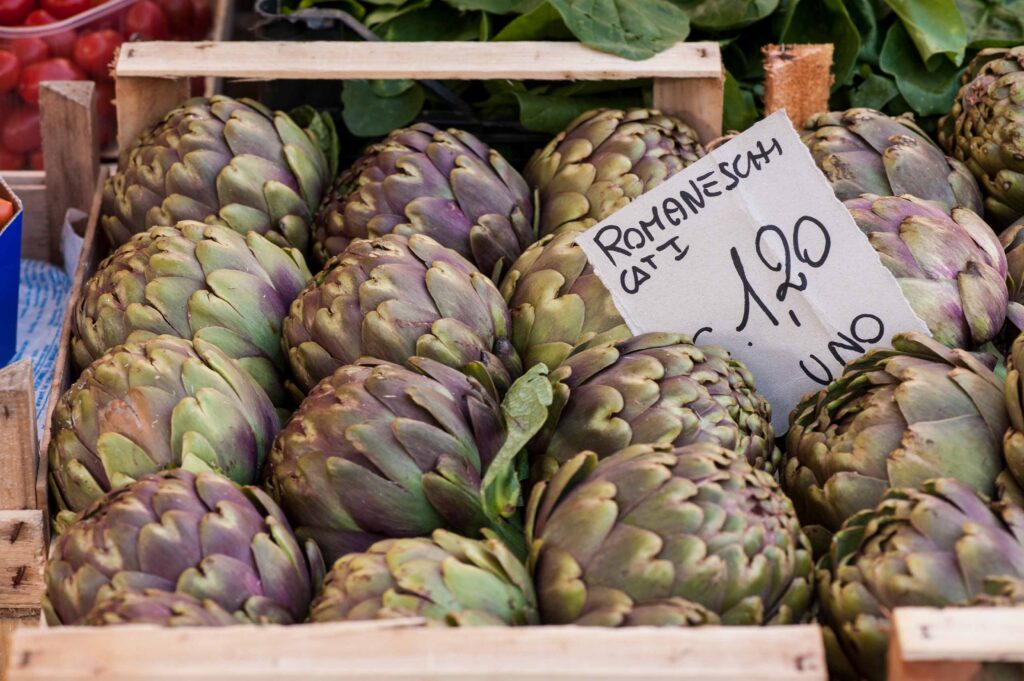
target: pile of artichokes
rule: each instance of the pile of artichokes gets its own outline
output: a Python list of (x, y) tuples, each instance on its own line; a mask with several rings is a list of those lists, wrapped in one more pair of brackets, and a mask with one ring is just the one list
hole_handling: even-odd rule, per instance
[[(191, 100), (141, 135), (105, 189), (102, 222), (115, 249), (87, 283), (73, 313), (72, 354), (82, 372), (55, 408), (48, 456), (56, 532), (46, 570), (46, 615), (51, 624), (209, 626), (420, 617), (433, 626), (573, 624), (596, 626), (780, 625), (821, 619), (833, 674), (843, 678), (881, 678), (891, 610), (909, 604), (980, 605), (1024, 603), (1024, 337), (1012, 338), (1024, 320), (1024, 222), (997, 236), (984, 218), (1002, 227), (1022, 218), (1024, 51), (983, 51), (943, 129), (949, 157), (911, 120), (860, 108), (814, 116), (802, 134), (812, 156), (932, 334), (904, 334), (850, 362), (840, 377), (799, 403), (777, 443), (769, 406), (750, 371), (727, 351), (670, 332), (633, 335), (575, 241), (582, 232), (705, 155), (705, 144), (683, 120), (654, 110), (595, 110), (575, 120), (519, 172), (486, 143), (463, 131), (420, 124), (393, 132), (335, 177), (330, 123), (307, 112), (301, 120), (226, 96)], [(991, 355), (1012, 342), (1005, 372)]]

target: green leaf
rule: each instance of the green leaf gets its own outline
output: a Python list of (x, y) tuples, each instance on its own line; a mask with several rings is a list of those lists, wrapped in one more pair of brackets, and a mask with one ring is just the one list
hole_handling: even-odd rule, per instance
[(879, 53), (881, 49), (883, 34), (879, 29), (878, 22), (872, 0), (847, 0), (845, 6), (861, 38), (861, 46), (858, 57), (859, 61), (877, 65)]
[(944, 56), (955, 65), (961, 65), (967, 44), (967, 33), (964, 21), (956, 5), (954, 0), (886, 0), (900, 18), (905, 29), (925, 64), (931, 69), (938, 69), (942, 67), (941, 60), (935, 58)]
[(418, 0), (399, 6), (394, 5), (383, 7), (379, 7), (370, 12), (363, 21), (367, 27), (372, 28), (393, 20), (397, 18), (423, 9), (429, 7), (431, 0)]
[(687, 15), (692, 25), (696, 28), (714, 32), (740, 29), (756, 22), (772, 14), (779, 7), (779, 0), (671, 0), (674, 4), (680, 7)]
[(725, 71), (723, 125), (723, 131), (742, 131), (749, 127), (758, 120), (759, 116), (752, 93), (742, 88), (739, 82), (734, 78), (730, 72)]
[(400, 96), (416, 85), (416, 81), (405, 79), (395, 79), (393, 80), (376, 80), (368, 81), (371, 89), (376, 97), (387, 98), (392, 98)]
[(788, 13), (780, 40), (784, 43), (817, 43), (832, 42), (834, 46), (833, 72), (836, 86), (848, 83), (854, 68), (861, 44), (860, 35), (842, 0), (794, 0), (787, 9)]
[(517, 17), (507, 24), (492, 40), (497, 41), (563, 40), (572, 39), (573, 35), (566, 26), (560, 14), (551, 4), (545, 2), (530, 12)]
[(642, 105), (637, 96), (615, 96), (585, 97), (562, 94), (536, 94), (528, 92), (514, 92), (520, 108), (520, 120), (524, 128), (534, 131), (556, 134), (564, 129), (568, 123), (583, 113), (598, 108), (627, 108)]
[(328, 113), (319, 111), (311, 106), (305, 105), (292, 110), (289, 114), (294, 121), (307, 132), (324, 153), (328, 161), (332, 177), (337, 174), (340, 151), (340, 142), (337, 130), (333, 120)]
[(881, 110), (891, 101), (899, 95), (899, 90), (891, 78), (876, 74), (871, 74), (850, 92), (850, 103), (852, 107), (866, 107)]
[(519, 471), (521, 461), (526, 455), (524, 449), (527, 444), (545, 424), (553, 397), (552, 387), (547, 377), (548, 371), (545, 365), (539, 364), (531, 368), (510, 387), (501, 405), (501, 409), (506, 423), (507, 435), (504, 443), (485, 473), (481, 486), (481, 501), (485, 512), (491, 520), (499, 523), (505, 519), (515, 516), (521, 503), (522, 494)]
[(1024, 43), (1024, 0), (957, 0), (957, 5), (967, 30), (968, 46), (973, 49), (997, 46), (1011, 46)]
[(333, 8), (340, 9), (347, 12), (355, 17), (360, 19), (365, 16), (366, 12), (362, 4), (354, 0), (301, 0), (301, 2), (286, 2), (282, 3), (280, 11), (286, 15), (290, 14), (322, 5), (329, 5)]
[(684, 12), (666, 0), (550, 0), (551, 4), (561, 15), (567, 27), (581, 42), (592, 48), (635, 60), (646, 59), (685, 39), (689, 33), (689, 22)]
[(365, 80), (351, 80), (345, 82), (342, 91), (342, 117), (348, 129), (356, 136), (369, 137), (384, 135), (409, 123), (416, 118), (422, 107), (425, 98), (422, 87), (418, 84), (395, 97), (382, 97), (376, 94), (370, 83)]
[(899, 92), (917, 114), (924, 116), (949, 112), (958, 89), (960, 69), (949, 61), (943, 60), (937, 69), (930, 70), (922, 61), (916, 47), (901, 22), (896, 22), (889, 29), (880, 58), (880, 67), (886, 73), (894, 77)]
[(483, 11), (495, 14), (523, 14), (531, 11), (545, 0), (444, 0), (451, 6), (462, 11)]
[(385, 40), (401, 42), (434, 41), (464, 41), (477, 39), (479, 21), (474, 15), (463, 13), (441, 4), (435, 4), (428, 8), (399, 16), (375, 28), (375, 33)]

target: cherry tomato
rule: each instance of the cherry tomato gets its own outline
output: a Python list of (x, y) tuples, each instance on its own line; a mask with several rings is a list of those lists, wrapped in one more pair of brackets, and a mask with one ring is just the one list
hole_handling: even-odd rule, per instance
[(124, 31), (126, 38), (134, 40), (167, 40), (170, 36), (170, 32), (168, 16), (160, 6), (152, 0), (139, 0), (130, 7), (124, 17)]
[(33, 170), (43, 170), (44, 168), (43, 153), (41, 149), (37, 149), (29, 154), (28, 163), (29, 168)]
[(7, 92), (12, 90), (17, 85), (21, 69), (20, 60), (11, 51), (4, 49), (0, 49), (0, 92)]
[(124, 42), (120, 32), (108, 29), (80, 34), (74, 46), (74, 60), (88, 75), (101, 80), (110, 80), (110, 68), (117, 48)]
[(193, 39), (203, 39), (208, 38), (212, 23), (212, 12), (209, 0), (192, 0), (194, 17), (192, 36)]
[(114, 87), (112, 83), (108, 82), (98, 82), (96, 86), (97, 114), (98, 118), (102, 121), (115, 120), (116, 114), (114, 102)]
[(50, 48), (44, 40), (34, 37), (13, 40), (10, 46), (11, 51), (18, 57), (22, 67), (47, 59), (51, 56)]
[(35, 0), (0, 0), (0, 25), (13, 26), (21, 25), (29, 14), (35, 7)]
[(164, 11), (168, 19), (171, 33), (177, 38), (190, 36), (193, 29), (194, 15), (194, 11), (192, 0), (159, 0), (159, 4)]
[(28, 66), (23, 69), (18, 88), (18, 94), (26, 103), (38, 106), (40, 81), (70, 81), (85, 80), (86, 76), (75, 64), (64, 58), (52, 58)]
[(27, 153), (41, 147), (41, 137), (40, 114), (37, 108), (22, 106), (10, 111), (3, 122), (0, 132), (0, 141), (5, 148), (16, 153)]
[[(71, 58), (76, 38), (74, 31), (66, 30), (51, 35), (47, 35), (42, 38), (48, 45), (53, 56)], [(58, 20), (47, 11), (40, 9), (32, 12), (25, 21), (25, 26), (41, 26), (54, 23)]]
[(23, 155), (0, 147), (0, 170), (20, 170), (24, 168), (24, 159)]
[(90, 0), (41, 0), (41, 7), (59, 20), (65, 19), (90, 9)]

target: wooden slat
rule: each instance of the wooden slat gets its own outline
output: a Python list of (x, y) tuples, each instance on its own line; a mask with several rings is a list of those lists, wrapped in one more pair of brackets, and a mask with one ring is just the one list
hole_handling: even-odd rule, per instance
[(0, 610), (38, 611), (42, 594), (44, 590), (42, 577), (45, 560), (45, 531), (43, 513), (39, 510), (0, 511)]
[(348, 42), (221, 42), (181, 43), (142, 42), (124, 44), (117, 61), (117, 77), (163, 77), (210, 76), (264, 80), (285, 79), (393, 79), (400, 78), (472, 80), (508, 78), (522, 80), (621, 80), (648, 77), (677, 78), (718, 78), (721, 74), (720, 52), (717, 43), (681, 43), (647, 60), (631, 61), (569, 42), (420, 42), (410, 43), (390, 42), (370, 43)]
[(897, 608), (893, 617), (893, 635), (899, 646), (902, 660), (912, 662), (963, 661), (1024, 663), (1024, 608)]
[[(213, 8), (214, 12), (210, 39), (217, 42), (231, 40), (234, 27), (236, 9), (234, 0), (216, 0)], [(221, 78), (207, 77), (204, 82), (204, 95), (209, 97), (222, 91), (223, 82)]]
[(655, 79), (653, 87), (653, 106), (661, 111), (679, 116), (696, 130), (702, 142), (709, 142), (721, 135), (724, 95), (724, 77), (720, 71), (717, 77), (692, 79), (662, 78)]
[[(118, 77), (115, 83), (118, 130), (118, 146), (123, 154), (143, 130), (162, 118), (166, 113), (190, 97), (190, 82), (188, 78), (171, 79), (161, 78), (126, 78)], [(138, 45), (142, 43), (129, 43), (125, 45)]]
[(7, 681), (7, 664), (13, 631), (21, 627), (32, 627), (37, 625), (39, 618), (37, 613), (27, 614), (19, 611), (15, 612), (0, 610), (0, 681)]
[(294, 627), (239, 627), (219, 629), (166, 629), (136, 626), (113, 629), (69, 628), (15, 632), (9, 681), (93, 681), (166, 680), (185, 681), (268, 681), (457, 679), (461, 681), (562, 681), (695, 679), (826, 680), (823, 646), (819, 628), (811, 625), (786, 627), (627, 628), (621, 629), (554, 627), (449, 629), (445, 628), (369, 628), (347, 624), (313, 624)]
[(32, 365), (30, 360), (22, 360), (0, 369), (0, 509), (7, 510), (37, 509), (34, 487), (37, 460), (36, 451), (36, 419), (33, 384)]

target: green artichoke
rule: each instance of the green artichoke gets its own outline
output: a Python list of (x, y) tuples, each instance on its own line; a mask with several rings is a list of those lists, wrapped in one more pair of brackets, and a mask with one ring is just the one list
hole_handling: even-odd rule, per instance
[(90, 365), (60, 399), (53, 412), (52, 435), (48, 453), (51, 495), (57, 509), (80, 513), (107, 492), (131, 482), (143, 474), (181, 466), (193, 471), (214, 470), (243, 485), (258, 481), (263, 461), (280, 426), (277, 414), (264, 392), (234, 361), (203, 339), (193, 342), (161, 335), (143, 342), (117, 346)]
[(893, 338), (893, 348), (877, 349), (847, 364), (842, 376), (820, 391), (806, 396), (791, 414), (783, 486), (791, 498), (801, 520), (821, 552), (830, 532), (837, 531), (844, 521), (858, 511), (875, 507), (890, 487), (917, 487), (930, 478), (953, 477), (990, 496), (995, 492), (995, 480), (1003, 468), (1002, 438), (1009, 424), (1001, 380), (969, 352), (948, 349), (922, 334), (900, 334)]
[(1008, 297), (1006, 257), (998, 238), (984, 221), (969, 209), (957, 207), (949, 211), (939, 205), (910, 196), (880, 197), (869, 194), (845, 203), (857, 224), (878, 253), (883, 264), (893, 274), (914, 311), (928, 326), (933, 338), (948, 346), (972, 349), (979, 346), (998, 335), (1006, 318)]
[(299, 537), (314, 539), (330, 562), (347, 553), (364, 551), (381, 539), (424, 536), (441, 527), (474, 537), (488, 523), (481, 505), (479, 490), (482, 476), (504, 442), (505, 426), (497, 401), (477, 381), (430, 359), (415, 358), (409, 363), (417, 372), (385, 361), (368, 359), (341, 368), (312, 391), (276, 440), (269, 457), (268, 488), (295, 524)]
[(987, 217), (1000, 228), (1024, 216), (1024, 98), (1020, 95), (1024, 87), (1024, 45), (1008, 49), (982, 49), (968, 66), (962, 77), (962, 85), (951, 112), (940, 124), (940, 141), (947, 146), (957, 159), (963, 161), (981, 184), (985, 198), (984, 204)]
[(340, 558), (328, 573), (322, 591), (311, 606), (310, 620), (316, 622), (414, 617), (425, 617), (429, 623), (461, 626), (530, 625), (538, 623), (537, 608), (530, 576), (525, 567), (501, 541), (485, 531), (486, 540), (467, 539), (443, 530), (436, 530), (430, 538), (391, 539), (376, 543), (363, 553), (351, 553)]
[(598, 463), (596, 454), (586, 451), (567, 462), (549, 482), (536, 484), (528, 506), (527, 532), (531, 545), (530, 562), (543, 623), (619, 626), (632, 624), (677, 625), (720, 622), (724, 624), (785, 624), (809, 620), (813, 578), (810, 544), (801, 531), (791, 504), (769, 474), (752, 468), (742, 454), (711, 444), (698, 444), (675, 448), (665, 445), (634, 445)]
[(898, 606), (941, 607), (984, 603), (992, 592), (1008, 599), (1006, 578), (1024, 578), (1024, 510), (1010, 504), (990, 503), (966, 485), (949, 477), (925, 482), (920, 489), (892, 489), (877, 507), (855, 514), (836, 535), (829, 554), (818, 565), (818, 591), (831, 679), (885, 679), (891, 611)]
[(166, 334), (186, 338), (200, 337), (211, 342), (233, 358), (263, 387), (275, 404), (283, 407), (289, 404), (283, 385), (283, 372), (287, 371), (287, 362), (281, 346), (281, 325), (290, 305), (311, 277), (300, 253), (290, 248), (282, 249), (254, 231), (243, 236), (225, 227), (186, 220), (171, 227), (156, 227), (135, 236), (101, 263), (96, 273), (87, 283), (73, 315), (72, 350), (79, 367), (86, 367), (113, 346)]
[(705, 152), (695, 131), (678, 118), (650, 109), (597, 109), (580, 115), (531, 159), (524, 172), (527, 182), (537, 192), (540, 236), (549, 235), (569, 223), (580, 223), (586, 228), (608, 217), (641, 195), (702, 157)]
[(869, 108), (854, 108), (848, 110), (815, 114), (808, 121), (802, 133), (802, 138), (839, 199), (845, 201), (867, 194), (886, 196), (909, 195), (941, 203), (948, 211), (960, 205), (980, 214), (983, 208), (982, 198), (974, 177), (962, 163), (946, 156), (916, 124), (909, 113), (894, 118)]
[(599, 344), (576, 352), (551, 374), (555, 395), (546, 427), (532, 445), (536, 478), (548, 479), (559, 466), (586, 449), (604, 458), (632, 444), (674, 444), (713, 443), (742, 453), (752, 465), (773, 474), (781, 459), (781, 452), (775, 447), (770, 404), (756, 391), (754, 380), (745, 365), (718, 346), (695, 346), (688, 336), (668, 333), (647, 333), (614, 343)]
[(287, 114), (270, 111), (257, 102), (216, 96), (209, 98), (194, 98), (171, 112), (136, 140), (120, 170), (109, 178), (104, 186), (102, 225), (114, 247), (126, 243), (131, 236), (157, 225), (171, 226), (182, 220), (217, 222), (244, 234), (255, 230), (279, 246), (291, 246), (306, 254), (309, 245), (313, 217), (331, 180), (330, 164), (310, 132), (299, 127)]
[(998, 236), (1003, 247), (1007, 262), (1007, 280), (1009, 300), (1007, 311), (1007, 318), (1021, 330), (1024, 330), (1024, 217), (1008, 227)]
[(567, 225), (556, 235), (548, 235), (532, 245), (516, 260), (502, 282), (501, 292), (511, 311), (511, 340), (523, 363), (524, 370), (542, 363), (553, 371), (580, 343), (622, 339), (630, 336), (630, 331), (615, 306), (610, 294), (591, 267), (583, 250), (575, 243), (575, 239), (587, 229), (581, 224)]
[[(49, 624), (80, 624), (93, 613), (102, 619), (121, 610), (120, 619), (136, 607), (117, 594), (127, 589), (151, 589), (180, 593), (204, 601), (209, 600), (227, 612), (255, 622), (290, 623), (304, 620), (312, 594), (312, 573), (319, 565), (314, 551), (308, 558), (297, 542), (283, 513), (260, 488), (240, 487), (213, 472), (196, 474), (180, 469), (146, 475), (130, 485), (111, 492), (88, 509), (77, 522), (52, 541), (44, 576), (46, 588), (42, 606)], [(153, 612), (175, 607), (168, 597), (148, 604), (135, 603), (143, 611)], [(208, 617), (217, 609), (204, 608)], [(109, 598), (119, 599), (119, 603), (107, 604)], [(193, 606), (192, 617), (200, 617)]]
[(392, 232), (405, 235), (425, 234), (468, 259), (487, 275), (506, 268), (534, 240), (532, 220), (534, 215), (530, 190), (520, 174), (498, 153), (467, 132), (454, 129), (442, 131), (424, 122), (392, 132), (385, 140), (368, 148), (352, 169), (340, 177), (317, 214), (314, 251), (321, 264), (344, 251), (353, 238), (379, 237)]
[(343, 254), (332, 259), (293, 303), (283, 329), (283, 342), (298, 386), (306, 392), (339, 367), (367, 355), (401, 364), (414, 355), (427, 357), (466, 371), (486, 383), (505, 389), (521, 372), (520, 361), (508, 338), (509, 311), (493, 283), (456, 252), (419, 233), (410, 237), (391, 234), (371, 240), (354, 240)]
[(184, 593), (164, 591), (157, 589), (127, 589), (108, 591), (80, 622), (88, 626), (106, 626), (126, 624), (151, 624), (168, 627), (191, 626), (226, 626), (253, 623), (244, 613), (230, 613), (213, 600), (200, 600)]
[(1005, 403), (1009, 421), (1009, 426), (1003, 437), (1003, 448), (1007, 468), (1019, 487), (1024, 487), (1024, 378), (1020, 372), (1024, 365), (1024, 333), (1014, 340), (1007, 358), (1007, 371), (1005, 379)]

